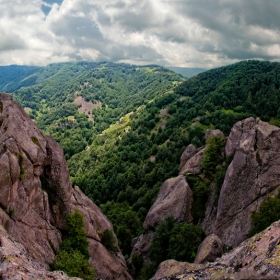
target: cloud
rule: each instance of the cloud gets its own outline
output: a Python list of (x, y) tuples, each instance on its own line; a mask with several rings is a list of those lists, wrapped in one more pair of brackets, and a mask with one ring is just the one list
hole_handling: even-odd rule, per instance
[(99, 0), (19, 0), (15, 1), (4, 0), (0, 1), (0, 64), (10, 64), (15, 63), (22, 64), (45, 65), (51, 62), (81, 60), (106, 60), (142, 64), (154, 63), (164, 65), (170, 65), (192, 67), (213, 67), (231, 63), (245, 59), (280, 60), (280, 2), (276, 0), (265, 1), (259, 0), (246, 1), (242, 0), (217, 0), (213, 1), (205, 0), (171, 0), (167, 1), (155, 0), (113, 0), (109, 1)]

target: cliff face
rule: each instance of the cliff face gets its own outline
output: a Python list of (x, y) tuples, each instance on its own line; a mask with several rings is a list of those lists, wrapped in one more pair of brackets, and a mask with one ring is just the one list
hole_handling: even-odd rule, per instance
[(250, 118), (235, 124), (229, 136), (226, 146), (226, 154), (234, 157), (228, 168), (219, 198), (214, 231), (225, 243), (235, 247), (244, 240), (251, 226), (251, 213), (259, 209), (260, 204), (268, 197), (277, 193), (280, 185), (280, 173), (279, 169), (280, 163), (280, 129), (276, 127), (257, 119)]
[(61, 230), (65, 229), (67, 214), (77, 209), (84, 215), (86, 235), (89, 241), (90, 263), (96, 266), (98, 275), (103, 279), (131, 279), (127, 271), (125, 261), (121, 253), (114, 254), (106, 249), (100, 242), (100, 237), (106, 229), (113, 230), (112, 225), (97, 206), (82, 193), (78, 187), (72, 187), (69, 177), (68, 168), (61, 148), (51, 136), (44, 137), (38, 128), (19, 105), (13, 100), (11, 95), (0, 93), (0, 223), (11, 237), (24, 246), (30, 256), (37, 262), (47, 268), (53, 260), (61, 242)]

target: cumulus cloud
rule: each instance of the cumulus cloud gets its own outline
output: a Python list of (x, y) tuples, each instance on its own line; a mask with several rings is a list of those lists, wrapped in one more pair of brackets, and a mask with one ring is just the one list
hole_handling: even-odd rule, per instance
[(115, 0), (108, 1), (98, 0), (21, 0), (14, 1), (6, 0), (0, 0), (0, 64), (23, 64), (44, 65), (54, 62), (62, 61), (91, 60), (106, 60), (139, 64), (148, 64), (153, 63), (165, 65), (208, 68), (231, 63), (245, 59), (280, 60), (280, 2), (276, 0), (263, 1), (259, 0), (218, 0), (214, 1), (202, 0)]

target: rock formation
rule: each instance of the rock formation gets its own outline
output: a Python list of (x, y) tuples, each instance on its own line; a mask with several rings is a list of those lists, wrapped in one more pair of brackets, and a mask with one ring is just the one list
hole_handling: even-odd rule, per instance
[(29, 255), (38, 263), (47, 268), (54, 259), (61, 240), (61, 233), (65, 228), (67, 214), (72, 212), (76, 209), (82, 213), (84, 218), (86, 235), (89, 241), (90, 264), (95, 265), (99, 277), (103, 279), (132, 279), (127, 271), (125, 261), (121, 253), (114, 254), (106, 249), (101, 243), (100, 237), (106, 229), (113, 230), (112, 225), (97, 206), (82, 193), (78, 187), (72, 187), (66, 162), (61, 148), (51, 136), (44, 137), (38, 128), (19, 105), (13, 100), (11, 95), (0, 93), (0, 223), (6, 230), (11, 237), (24, 246)]
[(149, 211), (144, 222), (143, 226), (144, 230), (144, 234), (139, 237), (133, 249), (132, 254), (136, 253), (140, 254), (145, 257), (147, 254), (151, 245), (152, 240), (154, 231), (158, 223), (162, 221), (169, 216), (173, 216), (176, 222), (192, 222), (192, 217), (190, 212), (192, 203), (192, 192), (184, 176), (181, 175), (177, 177), (169, 179), (164, 182), (158, 194), (155, 202)]
[(250, 118), (235, 124), (228, 138), (225, 150), (228, 156), (233, 156), (233, 159), (227, 170), (224, 182), (219, 196), (216, 220), (213, 230), (223, 241), (226, 245), (236, 246), (246, 239), (247, 234), (251, 226), (251, 213), (259, 209), (260, 204), (269, 196), (275, 195), (278, 191), (280, 184), (279, 180), (280, 176), (279, 168), (280, 164), (280, 129), (274, 126), (257, 119)]
[[(252, 225), (251, 216), (253, 211), (257, 211), (264, 200), (278, 193), (280, 185), (280, 174), (279, 170), (280, 162), (280, 128), (253, 118), (248, 118), (235, 124), (232, 129), (230, 134), (226, 142), (225, 155), (232, 160), (227, 169), (223, 184), (218, 199), (216, 196), (215, 182), (210, 182), (209, 188), (212, 190), (206, 205), (205, 218), (199, 221), (199, 225), (203, 228), (207, 235), (216, 234), (222, 241), (217, 243), (220, 248), (224, 244), (228, 246), (236, 247), (247, 238), (247, 235)], [(189, 202), (185, 204), (185, 196), (176, 192), (168, 191), (167, 185), (169, 181), (168, 179), (163, 185), (160, 191), (157, 199), (147, 215), (144, 225), (144, 233), (134, 247), (133, 251), (143, 255), (147, 254), (152, 241), (153, 233), (158, 222), (163, 220), (169, 214), (174, 216), (178, 222), (182, 221), (187, 222), (191, 221), (191, 209), (192, 199), (190, 190), (187, 200)], [(183, 180), (183, 176), (190, 173), (194, 175), (203, 176), (201, 165), (206, 146), (196, 149), (193, 145), (189, 145), (181, 157), (180, 168), (179, 172), (180, 176), (173, 180)], [(206, 138), (216, 135), (222, 135), (218, 129), (217, 131), (206, 131)], [(180, 219), (178, 213), (189, 213)], [(170, 265), (174, 268), (174, 263), (164, 263), (166, 267)], [(205, 260), (198, 254), (199, 263)], [(271, 238), (278, 238), (275, 234)], [(231, 267), (231, 262), (226, 264)], [(171, 191), (175, 184), (172, 184)], [(228, 269), (232, 272), (232, 267)], [(235, 250), (234, 253), (240, 252)]]
[(11, 280), (16, 279), (20, 279), (39, 280), (37, 279), (46, 280), (50, 279), (55, 280), (81, 280), (83, 279), (69, 277), (64, 273), (60, 271), (56, 271), (52, 272), (48, 271), (43, 265), (33, 260), (31, 256), (27, 252), (23, 245), (19, 243), (9, 236), (4, 228), (0, 225), (0, 257), (1, 261), (0, 266), (0, 279)]
[(206, 263), (205, 265), (197, 264), (192, 264), (170, 260), (161, 263), (158, 270), (152, 280), (168, 279), (172, 280), (183, 279), (216, 279), (214, 280), (223, 279), (280, 279), (280, 249), (279, 245), (280, 241), (280, 221), (277, 221), (265, 230), (240, 244), (240, 245), (230, 252), (217, 259), (212, 263)]
[(214, 261), (223, 254), (223, 244), (221, 240), (217, 235), (213, 234), (207, 236), (201, 244), (198, 249), (196, 258), (194, 262), (198, 264), (203, 263)]

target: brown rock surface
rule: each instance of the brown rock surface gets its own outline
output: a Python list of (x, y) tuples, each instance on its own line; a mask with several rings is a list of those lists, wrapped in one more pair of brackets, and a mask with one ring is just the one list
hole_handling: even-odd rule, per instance
[(207, 140), (211, 137), (219, 135), (222, 137), (224, 137), (224, 135), (222, 131), (218, 129), (214, 130), (207, 129), (205, 133), (205, 139)]
[(196, 151), (196, 149), (194, 145), (190, 144), (190, 146), (189, 144), (186, 150), (185, 150), (181, 156), (180, 160), (180, 164), (179, 168), (180, 172), (184, 166), (189, 159), (195, 155)]
[(44, 137), (38, 128), (19, 105), (13, 100), (11, 95), (0, 93), (0, 223), (15, 240), (22, 244), (35, 261), (47, 268), (54, 259), (55, 255), (54, 251), (58, 250), (61, 239), (60, 230), (65, 229), (66, 219), (67, 214), (77, 209), (83, 214), (84, 218), (87, 237), (90, 243), (89, 251), (91, 255), (90, 262), (98, 268), (98, 274), (102, 279), (130, 279), (123, 256), (119, 253), (115, 255), (107, 250), (100, 242), (100, 235), (107, 229), (113, 230), (112, 225), (97, 206), (82, 193), (78, 187), (73, 188), (69, 176), (68, 168), (61, 148), (51, 136)]
[(131, 256), (135, 253), (142, 256), (143, 257), (145, 261), (149, 261), (148, 254), (151, 246), (154, 233), (154, 231), (152, 230), (148, 230), (150, 231), (147, 231), (143, 234), (139, 236), (132, 250)]
[(192, 220), (191, 212), (192, 198), (192, 192), (187, 183), (185, 177), (180, 175), (180, 176), (166, 180), (163, 184), (157, 196), (156, 200), (150, 209), (143, 224), (144, 232), (137, 240), (133, 247), (132, 254), (136, 253), (143, 256), (146, 261), (148, 260), (148, 254), (151, 244), (153, 237), (154, 231), (158, 223), (162, 221), (169, 216), (173, 216), (176, 222), (191, 222)]
[(246, 236), (251, 226), (251, 213), (257, 210), (262, 202), (268, 197), (277, 193), (280, 185), (280, 174), (279, 170), (280, 164), (280, 129), (267, 123), (250, 118), (235, 124), (229, 136), (226, 147), (226, 151), (228, 155), (233, 155), (233, 159), (227, 170), (224, 182), (219, 196), (216, 220), (215, 222), (214, 233), (218, 235), (226, 245), (236, 246), (246, 239)]
[(193, 262), (199, 264), (201, 263), (212, 262), (222, 255), (223, 251), (223, 244), (221, 240), (217, 235), (213, 234), (207, 236), (201, 244), (198, 249), (197, 255), (195, 261)]
[(27, 252), (23, 246), (11, 237), (10, 237), (2, 226), (0, 226), (0, 257), (1, 261), (0, 266), (0, 279), (11, 280), (17, 279), (42, 280), (81, 280), (83, 279), (78, 278), (73, 278), (69, 277), (64, 273), (60, 271), (56, 271), (50, 272), (41, 264), (35, 261)]
[(169, 266), (166, 266), (164, 261), (159, 267), (159, 270), (152, 279), (155, 280), (163, 279), (167, 280), (188, 279), (280, 279), (280, 221), (277, 221), (265, 230), (240, 244), (240, 245), (230, 252), (217, 259), (215, 262), (197, 266), (190, 266), (193, 264), (184, 263), (174, 264), (172, 276), (171, 275)]
[[(192, 173), (190, 174), (198, 175), (202, 173), (202, 169), (200, 165), (201, 162), (204, 154), (205, 146), (196, 150), (195, 154), (192, 155), (187, 161), (186, 159), (184, 166), (181, 161), (179, 175), (183, 175), (187, 173)], [(181, 166), (182, 164), (182, 168)]]
[(162, 221), (169, 216), (173, 216), (177, 222), (192, 222), (192, 217), (190, 212), (192, 203), (192, 192), (184, 176), (177, 176), (179, 177), (169, 179), (165, 181), (161, 187), (156, 199), (156, 200), (150, 209), (143, 224), (144, 230), (154, 229), (160, 221)]
[(179, 262), (175, 260), (168, 260), (166, 261), (165, 261), (160, 264), (156, 273), (151, 279), (151, 280), (166, 279), (169, 277), (173, 279), (172, 277), (175, 277), (182, 274), (187, 270), (192, 270), (190, 271), (197, 270), (203, 267), (203, 265), (197, 264), (193, 264), (185, 262)]

